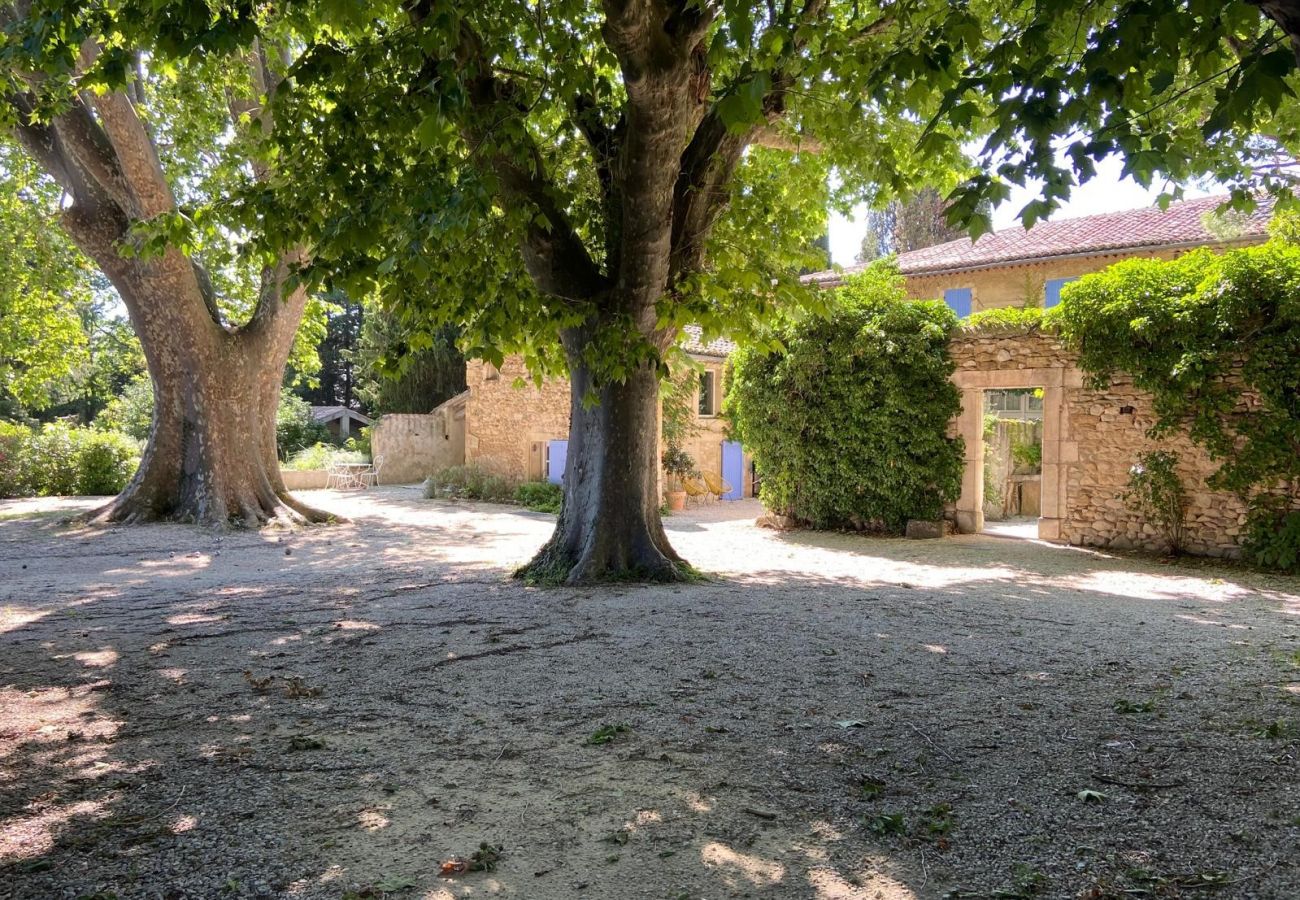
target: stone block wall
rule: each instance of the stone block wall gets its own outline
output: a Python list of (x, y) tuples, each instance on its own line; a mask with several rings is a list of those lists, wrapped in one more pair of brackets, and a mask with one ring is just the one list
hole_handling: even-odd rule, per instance
[[(954, 429), (966, 440), (968, 465), (956, 516), (962, 525), (962, 510), (982, 498), (982, 471), (976, 475), (970, 462), (981, 458), (972, 441), (982, 444), (982, 394), (987, 388), (1044, 387), (1044, 420), (1041, 536), (1078, 545), (1164, 550), (1163, 538), (1120, 498), (1139, 453), (1160, 449), (1177, 452), (1189, 505), (1185, 545), (1190, 552), (1215, 556), (1239, 556), (1246, 508), (1235, 494), (1209, 490), (1205, 480), (1218, 467), (1182, 433), (1157, 442), (1146, 433), (1153, 420), (1150, 397), (1122, 378), (1103, 391), (1086, 388), (1072, 354), (1050, 335), (1035, 329), (1027, 331), (959, 333), (949, 345), (957, 368), (953, 379), (962, 391), (964, 412)], [(966, 518), (982, 518), (969, 509)]]
[[(568, 438), (570, 410), (569, 382), (563, 378), (547, 379), (539, 389), (529, 378), (522, 359), (512, 356), (506, 360), (500, 370), (480, 361), (471, 361), (467, 366), (467, 392), (465, 436), (465, 460), (515, 480), (536, 480), (543, 477), (540, 450), (547, 441)], [(721, 473), (721, 446), (725, 438), (725, 419), (714, 417), (697, 417), (697, 432), (685, 441), (685, 448), (701, 471)], [(697, 361), (714, 372), (721, 390), (724, 375), (722, 359), (700, 357)], [(743, 490), (745, 496), (752, 496), (749, 459), (746, 455)], [(518, 378), (527, 382), (522, 386), (514, 386)]]
[(438, 469), (464, 463), (465, 402), (463, 394), (442, 405), (429, 414), (390, 414), (382, 416), (371, 431), (372, 459), (381, 460), (380, 483), (393, 484), (421, 482)]
[[(568, 437), (570, 413), (569, 382), (561, 378), (547, 379), (540, 388), (533, 384), (521, 357), (510, 357), (500, 369), (481, 361), (472, 361), (467, 364), (466, 378), (468, 387), (465, 432), (465, 461), (519, 481), (542, 479), (541, 461), (536, 448), (551, 440), (562, 440)], [(521, 378), (527, 384), (515, 386)]]

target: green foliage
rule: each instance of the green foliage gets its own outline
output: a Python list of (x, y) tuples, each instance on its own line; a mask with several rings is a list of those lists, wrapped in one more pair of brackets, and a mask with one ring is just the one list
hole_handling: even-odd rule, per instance
[(560, 513), (563, 500), (563, 490), (560, 485), (547, 482), (526, 482), (521, 484), (516, 488), (513, 499), (518, 504), (534, 511), (556, 514)]
[(960, 321), (960, 330), (966, 333), (991, 333), (1028, 331), (1044, 327), (1051, 319), (1045, 320), (1044, 309), (1037, 307), (1000, 307), (975, 312)]
[(372, 457), (372, 446), (373, 426), (362, 426), (355, 435), (349, 437), (344, 443), (345, 450), (358, 453), (367, 458)]
[(79, 449), (77, 493), (85, 495), (115, 495), (125, 487), (139, 464), (139, 443), (130, 436), (122, 433), (92, 431), (83, 433)]
[[(1210, 487), (1231, 491), (1266, 510), (1253, 517), (1259, 528), (1297, 504), (1296, 485), (1300, 483), (1300, 271), (1300, 247), (1277, 236), (1265, 244), (1216, 255), (1208, 250), (1193, 251), (1173, 261), (1130, 259), (1071, 284), (1054, 316), (1063, 339), (1079, 352), (1080, 363), (1093, 386), (1104, 386), (1115, 373), (1128, 372), (1137, 388), (1152, 392), (1156, 420), (1150, 432), (1154, 438), (1184, 429), (1220, 466), (1209, 478)], [(1251, 544), (1263, 548), (1274, 544), (1266, 534), (1252, 532)], [(1286, 486), (1291, 486), (1291, 503), (1285, 501)]]
[(1012, 457), (1017, 466), (1038, 470), (1041, 470), (1042, 458), (1042, 444), (1038, 441), (1021, 441), (1013, 439), (1011, 446)]
[(424, 486), (424, 497), (432, 499), (467, 499), (501, 503), (509, 503), (515, 500), (518, 485), (514, 480), (488, 471), (475, 464), (446, 467), (436, 472), (427, 479)]
[(1168, 451), (1153, 451), (1140, 454), (1137, 463), (1131, 467), (1126, 490), (1121, 497), (1148, 522), (1154, 525), (1164, 537), (1171, 553), (1177, 553), (1182, 549), (1185, 526), (1187, 502), (1186, 493), (1177, 470), (1179, 459), (1178, 454)]
[(281, 467), (293, 471), (318, 471), (327, 469), (332, 463), (343, 462), (365, 462), (367, 457), (359, 452), (342, 449), (335, 445), (327, 443), (317, 443), (291, 454)]
[(857, 527), (901, 532), (909, 518), (935, 519), (959, 492), (963, 458), (963, 443), (947, 436), (948, 423), (960, 410), (960, 396), (949, 380), (954, 368), (947, 351), (947, 339), (957, 320), (941, 302), (908, 302), (896, 269), (876, 265), (838, 291), (837, 306), (828, 318), (811, 318), (778, 331), (774, 336), (784, 349), (767, 352), (749, 349), (738, 352), (726, 408), (738, 437), (752, 453), (763, 476), (763, 500), (771, 508), (823, 528)]
[(69, 426), (61, 423), (47, 424), (37, 429), (0, 422), (0, 496), (93, 495), (113, 495), (125, 487), (138, 464), (139, 444), (127, 435)]
[[(534, 372), (555, 370), (559, 331), (592, 322), (581, 355), (603, 380), (623, 377), (633, 359), (658, 356), (646, 330), (700, 323), (708, 334), (747, 334), (783, 309), (818, 308), (827, 298), (799, 283), (799, 271), (824, 264), (815, 242), (826, 230), (828, 205), (844, 208), (864, 199), (880, 204), (928, 185), (948, 189), (966, 169), (959, 142), (973, 133), (967, 116), (942, 145), (915, 152), (924, 122), (960, 71), (979, 36), (975, 13), (932, 0), (911, 4), (903, 15), (883, 15), (875, 4), (721, 4), (711, 25), (646, 23), (658, 39), (681, 35), (688, 46), (671, 51), (707, 65), (708, 80), (693, 66), (668, 68), (666, 89), (639, 96), (625, 88), (629, 48), (606, 23), (616, 9), (573, 0), (547, 4), (543, 16), (524, 4), (490, 1), (407, 16), (371, 6), (358, 16), (302, 28), (304, 40), (291, 80), (275, 98), (276, 121), (304, 123), (274, 135), (280, 184), (269, 205), (283, 241), (304, 240), (317, 252), (312, 276), (355, 297), (378, 296), (412, 334), (455, 326), (466, 354), (498, 364), (505, 353), (520, 352)], [(678, 234), (675, 245), (634, 246), (644, 233), (624, 228), (623, 215), (640, 211), (621, 198), (649, 182), (678, 187), (677, 196), (716, 208), (697, 233)], [(709, 163), (696, 177), (682, 171), (695, 115), (670, 117), (683, 127), (650, 156), (628, 156), (644, 117), (634, 105), (684, 89), (701, 105), (700, 145), (736, 140), (700, 158)], [(656, 258), (652, 316), (628, 315), (610, 300), (619, 290), (621, 260)], [(685, 3), (674, 16), (692, 22), (705, 5)], [(754, 144), (767, 134), (784, 148)]]
[(662, 414), (661, 425), (663, 442), (669, 448), (679, 448), (698, 431), (698, 422), (696, 401), (699, 378), (698, 368), (687, 358), (680, 366), (680, 370), (664, 381), (661, 387), (661, 402)]
[(286, 389), (282, 389), (276, 422), (277, 447), (282, 460), (299, 451), (330, 439), (330, 433), (326, 427), (312, 418), (311, 404)]
[(8, 144), (0, 143), (0, 400), (9, 400), (34, 409), (43, 408), (59, 397), (59, 383), (67, 380), (87, 362), (86, 340), (78, 310), (90, 304), (90, 264), (55, 224), (59, 209), (60, 191), (51, 180), (41, 177), (34, 164)]
[(152, 425), (153, 403), (153, 393), (151, 381), (147, 374), (141, 374), (126, 386), (121, 394), (109, 401), (93, 422), (94, 427), (103, 430), (125, 433), (138, 440), (147, 440)]
[(673, 484), (680, 485), (681, 481), (699, 474), (695, 460), (682, 447), (669, 444), (662, 453), (661, 461), (664, 471), (669, 477)]
[(1300, 509), (1288, 509), (1275, 498), (1264, 497), (1257, 499), (1248, 516), (1245, 539), (1243, 545), (1248, 559), (1262, 567), (1290, 573), (1300, 572)]
[[(1234, 207), (1252, 206), (1251, 188), (1263, 187), (1290, 198), (1292, 179), (1278, 158), (1288, 159), (1300, 136), (1300, 118), (1294, 92), (1295, 52), (1288, 39), (1260, 10), (1275, 4), (1194, 0), (1104, 0), (1100, 2), (1048, 3), (1015, 0), (997, 6), (998, 15), (984, 20), (974, 59), (947, 94), (936, 121), (949, 126), (962, 117), (992, 116), (995, 126), (980, 147), (978, 172), (949, 197), (954, 221), (972, 221), (975, 234), (990, 227), (980, 205), (1007, 199), (1011, 186), (1041, 181), (1042, 191), (1019, 212), (1026, 227), (1050, 215), (1073, 190), (1097, 175), (1097, 163), (1114, 154), (1124, 158), (1124, 172), (1146, 187), (1163, 181), (1180, 186), (1206, 175), (1232, 187)], [(927, 135), (922, 145), (943, 144), (943, 138)]]
[(465, 358), (457, 347), (458, 330), (450, 326), (431, 331), (425, 328), (403, 326), (397, 315), (378, 308), (369, 308), (362, 325), (355, 360), (358, 397), (364, 401), (373, 414), (394, 413), (426, 413), (445, 401), (465, 390)]

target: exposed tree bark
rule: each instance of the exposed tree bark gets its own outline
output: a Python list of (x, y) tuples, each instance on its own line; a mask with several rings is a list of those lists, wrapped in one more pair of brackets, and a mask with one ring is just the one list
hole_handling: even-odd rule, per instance
[[(572, 122), (590, 147), (605, 213), (603, 259), (587, 248), (549, 189), (551, 180), (526, 129), (511, 130), (516, 145), (505, 151), (492, 141), (502, 135), (501, 123), (528, 115), (523, 91), (505, 79), (469, 25), (462, 21), (458, 55), (473, 112), (464, 137), (474, 149), (490, 144), (495, 150), (472, 155), (494, 177), (504, 200), (537, 212), (521, 246), (525, 264), (538, 289), (582, 316), (586, 324), (562, 333), (571, 382), (571, 417), (564, 506), (554, 536), (520, 575), (550, 582), (579, 582), (622, 579), (673, 580), (690, 577), (690, 569), (668, 544), (659, 515), (658, 360), (676, 338), (675, 330), (660, 327), (658, 305), (704, 265), (706, 240), (730, 197), (730, 183), (747, 147), (755, 141), (797, 149), (799, 141), (785, 141), (770, 127), (782, 119), (791, 79), (778, 68), (770, 73), (772, 87), (762, 102), (766, 120), (738, 133), (725, 127), (713, 97), (704, 44), (717, 11), (713, 5), (686, 0), (605, 0), (602, 36), (618, 60), (627, 97), (616, 126), (603, 124), (586, 96), (569, 98)], [(609, 380), (593, 368), (589, 352), (609, 353), (609, 334), (627, 335), (629, 324), (644, 353), (620, 380)], [(783, 4), (782, 28), (814, 20), (825, 13), (825, 0)], [(417, 26), (432, 12), (430, 0), (410, 0), (406, 9)], [(788, 53), (798, 53), (803, 44), (789, 41)]]
[[(554, 535), (520, 574), (544, 582), (579, 583), (612, 580), (676, 581), (688, 576), (689, 568), (668, 543), (660, 517), (658, 442), (659, 375), (652, 363), (641, 364), (624, 381), (596, 383), (580, 352), (590, 334), (582, 328), (564, 334), (571, 379), (571, 420), (564, 482), (565, 500)], [(599, 401), (593, 405), (583, 402), (591, 389)]]
[(1275, 22), (1288, 37), (1298, 63), (1300, 65), (1300, 0), (1246, 0), (1249, 4), (1257, 6), (1265, 16)]
[[(46, 121), (35, 114), (33, 94), (15, 93), (8, 98), (16, 116), (15, 136), (71, 198), (63, 217), (66, 230), (82, 250), (98, 264), (120, 294), (145, 355), (154, 390), (153, 427), (139, 469), (123, 493), (92, 516), (105, 521), (132, 522), (168, 519), (203, 523), (255, 525), (274, 519), (322, 522), (327, 516), (295, 501), (283, 486), (276, 454), (276, 411), (283, 372), (306, 302), (305, 291), (285, 289), (300, 254), (291, 252), (263, 274), (260, 297), (250, 320), (238, 328), (222, 322), (209, 278), (199, 265), (173, 248), (151, 259), (127, 258), (120, 252), (133, 224), (178, 210), (151, 136), (127, 90), (76, 98)], [(94, 60), (95, 47), (87, 46), (82, 63)], [(35, 89), (40, 76), (29, 75), (28, 81)]]

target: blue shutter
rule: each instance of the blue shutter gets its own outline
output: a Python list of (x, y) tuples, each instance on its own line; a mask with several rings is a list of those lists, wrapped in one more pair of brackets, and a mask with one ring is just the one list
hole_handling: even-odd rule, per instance
[(743, 448), (739, 442), (722, 442), (722, 478), (731, 485), (731, 491), (721, 497), (725, 500), (738, 500), (743, 498), (743, 481), (744, 477)]
[(973, 290), (969, 288), (952, 288), (944, 291), (944, 301), (956, 314), (960, 318), (964, 318), (970, 315), (972, 311)]
[(564, 476), (567, 457), (567, 440), (553, 440), (548, 442), (547, 475), (547, 481), (556, 484), (562, 484)]
[(1050, 308), (1056, 306), (1061, 301), (1061, 291), (1064, 285), (1077, 280), (1077, 277), (1067, 277), (1048, 280), (1045, 285), (1045, 297), (1044, 308)]

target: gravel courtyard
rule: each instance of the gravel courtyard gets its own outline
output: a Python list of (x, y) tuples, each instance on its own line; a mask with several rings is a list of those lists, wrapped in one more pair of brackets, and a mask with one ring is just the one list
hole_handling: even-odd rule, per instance
[[(690, 898), (1172, 897), (1293, 898), (1300, 896), (1300, 582), (1211, 565), (1181, 565), (977, 535), (925, 543), (755, 529), (751, 503), (723, 504), (667, 521), (673, 544), (713, 580), (691, 586), (531, 589), (508, 577), (550, 533), (551, 518), (504, 507), (426, 501), (411, 487), (359, 494), (303, 493), (304, 499), (348, 517), (349, 523), (295, 532), (220, 533), (179, 526), (80, 530), (60, 520), (89, 501), (0, 501), (0, 898), (567, 898)], [(440, 864), (476, 853), (492, 868), (440, 877)]]

